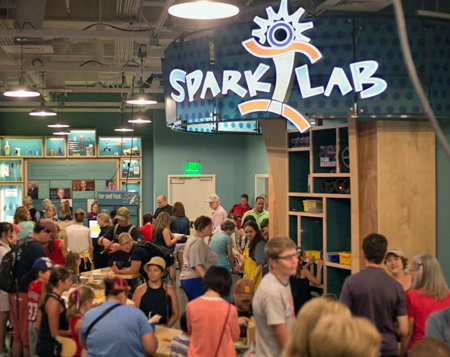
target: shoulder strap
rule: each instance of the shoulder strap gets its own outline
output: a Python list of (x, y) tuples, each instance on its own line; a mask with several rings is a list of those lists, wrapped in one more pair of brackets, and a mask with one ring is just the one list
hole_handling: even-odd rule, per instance
[(118, 224), (117, 223), (114, 227), (112, 239), (114, 238), (114, 234), (115, 235), (118, 228)]
[(121, 305), (122, 304), (118, 303), (112, 306), (107, 309), (90, 324), (86, 331), (86, 340), (87, 338), (89, 333), (94, 326), (103, 318), (109, 313)]
[(217, 347), (216, 352), (214, 356), (217, 357), (218, 352), (220, 347), (224, 332), (225, 328), (227, 324), (228, 318), (230, 311), (230, 305), (228, 302), (228, 308), (226, 317), (222, 330), (218, 346)]
[(132, 235), (131, 234), (132, 230), (136, 227), (133, 225), (132, 224), (128, 231), (128, 234)]

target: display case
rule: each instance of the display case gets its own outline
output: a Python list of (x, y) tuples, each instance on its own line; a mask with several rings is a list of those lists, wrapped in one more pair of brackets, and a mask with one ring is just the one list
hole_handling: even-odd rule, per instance
[(11, 222), (13, 221), (16, 208), (22, 205), (22, 200), (23, 184), (0, 184), (0, 221), (6, 221)]
[(96, 130), (92, 129), (77, 129), (75, 130), (70, 130), (70, 134), (67, 139), (68, 151), (68, 157), (96, 157)]
[(129, 192), (134, 192), (138, 193), (139, 197), (142, 197), (141, 193), (142, 191), (142, 182), (140, 181), (122, 181), (120, 182), (121, 188), (119, 189)]
[(46, 136), (44, 139), (45, 144), (44, 155), (47, 158), (57, 158), (66, 157), (66, 142), (67, 144), (66, 137), (64, 137)]
[(43, 157), (43, 137), (17, 137), (11, 136), (9, 137), (0, 137), (0, 156), (7, 157)]
[(132, 157), (128, 158), (128, 157), (125, 159), (121, 159), (120, 166), (121, 164), (121, 170), (120, 177), (123, 179), (142, 179), (142, 174), (141, 159), (139, 158)]
[(135, 157), (141, 157), (142, 155), (141, 137), (99, 137), (99, 141), (98, 154), (99, 157), (126, 156)]
[(23, 159), (2, 159), (0, 162), (0, 182), (19, 182), (23, 181)]

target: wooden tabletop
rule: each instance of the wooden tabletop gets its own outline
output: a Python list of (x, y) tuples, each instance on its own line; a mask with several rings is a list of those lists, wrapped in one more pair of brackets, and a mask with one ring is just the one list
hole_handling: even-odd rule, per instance
[(128, 279), (130, 280), (135, 279), (140, 277), (142, 276), (138, 273), (139, 274), (129, 275), (115, 274), (112, 270), (111, 268), (101, 268), (103, 269), (98, 269), (91, 271), (83, 272), (79, 275), (84, 276), (91, 276), (94, 278), (99, 278), (110, 277), (119, 276), (123, 278), (124, 279)]
[(156, 352), (151, 356), (166, 357), (170, 357), (170, 344), (173, 338), (178, 335), (182, 333), (182, 330), (175, 329), (157, 325), (156, 328), (155, 334), (158, 341), (158, 348)]

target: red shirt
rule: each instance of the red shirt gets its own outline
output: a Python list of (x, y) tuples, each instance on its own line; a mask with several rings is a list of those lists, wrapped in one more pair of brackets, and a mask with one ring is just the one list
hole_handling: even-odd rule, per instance
[(140, 227), (140, 231), (143, 237), (145, 242), (151, 242), (152, 238), (152, 224), (145, 224), (145, 225)]
[(82, 319), (82, 317), (81, 315), (77, 315), (73, 317), (69, 320), (69, 321), (71, 336), (71, 338), (75, 341), (77, 348), (76, 353), (72, 356), (76, 357), (81, 356), (82, 348), (79, 339), (79, 334), (75, 332), (75, 326), (78, 321)]
[(44, 246), (47, 257), (50, 258), (55, 265), (65, 266), (65, 262), (60, 248), (61, 240), (55, 240), (54, 243), (54, 250), (50, 253), (48, 249), (48, 243)]
[(40, 280), (36, 280), (31, 282), (28, 288), (28, 320), (33, 323), (36, 319), (37, 314), (39, 306), (39, 303), (43, 288), (45, 282)]
[(433, 313), (450, 307), (450, 295), (438, 301), (434, 297), (420, 294), (420, 290), (407, 291), (406, 298), (406, 303), (409, 318), (414, 318), (414, 325), (412, 337), (407, 349), (407, 353), (409, 353), (413, 346), (423, 338), (425, 337), (425, 328), (428, 317)]
[[(229, 213), (232, 213), (236, 215), (237, 217), (242, 219), (242, 218), (246, 212), (251, 210), (252, 209), (248, 204), (245, 208), (239, 203), (240, 204), (236, 204), (230, 209)], [(239, 220), (237, 220), (236, 224), (238, 231), (241, 227), (241, 221)]]

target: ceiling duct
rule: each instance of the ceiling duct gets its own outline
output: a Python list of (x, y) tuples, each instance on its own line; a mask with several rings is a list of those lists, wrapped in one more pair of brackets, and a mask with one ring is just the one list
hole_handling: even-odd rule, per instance
[(393, 0), (327, 0), (319, 5), (316, 10), (320, 12), (328, 10), (331, 11), (355, 11), (372, 12), (376, 12), (392, 4)]

